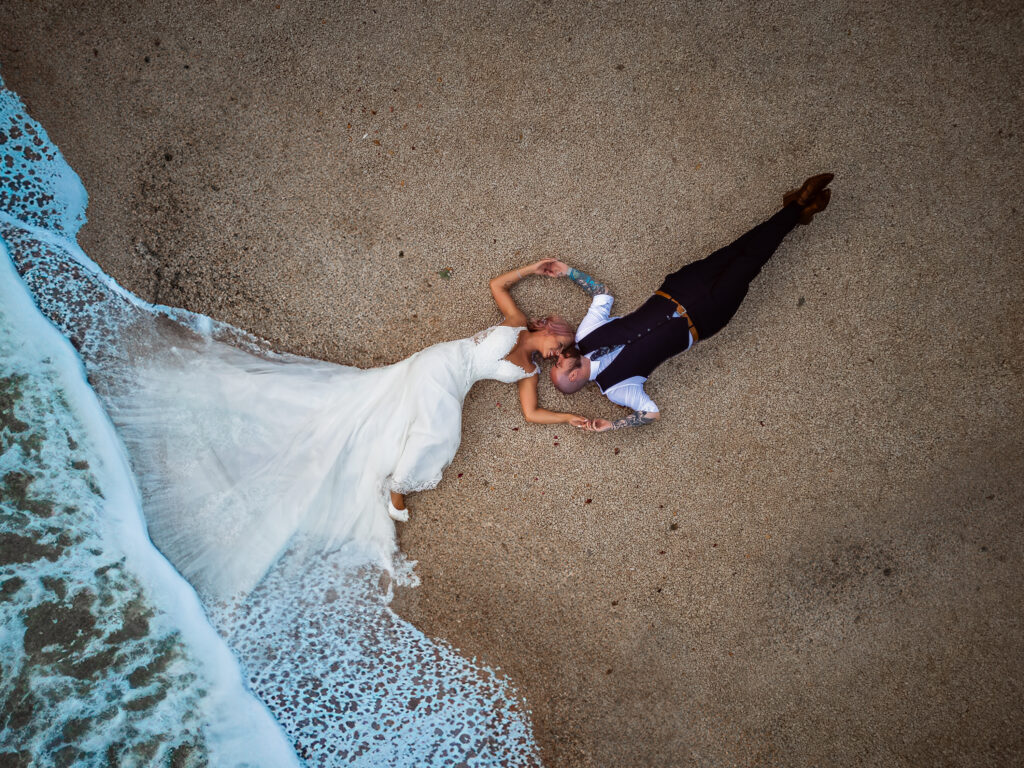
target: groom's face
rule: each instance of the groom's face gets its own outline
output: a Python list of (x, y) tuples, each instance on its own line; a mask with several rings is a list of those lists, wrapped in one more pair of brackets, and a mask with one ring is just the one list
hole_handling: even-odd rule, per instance
[(555, 387), (564, 393), (571, 394), (581, 388), (589, 381), (590, 367), (590, 362), (588, 358), (575, 355), (569, 355), (562, 353), (551, 367), (550, 376)]

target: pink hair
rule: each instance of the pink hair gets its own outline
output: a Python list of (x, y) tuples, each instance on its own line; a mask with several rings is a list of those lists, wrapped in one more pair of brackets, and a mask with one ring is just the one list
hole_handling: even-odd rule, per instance
[(567, 336), (571, 338), (575, 336), (575, 329), (565, 320), (559, 316), (555, 315), (551, 315), (540, 319), (532, 319), (528, 321), (527, 328), (531, 331), (547, 331), (557, 336)]

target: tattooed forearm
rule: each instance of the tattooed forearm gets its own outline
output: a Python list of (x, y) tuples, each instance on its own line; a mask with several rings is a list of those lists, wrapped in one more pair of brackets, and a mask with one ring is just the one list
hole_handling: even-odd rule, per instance
[(631, 415), (613, 422), (610, 429), (618, 429), (626, 427), (642, 426), (651, 423), (657, 419), (657, 415), (653, 415), (649, 412), (639, 411), (634, 411)]
[(589, 275), (574, 268), (570, 267), (568, 272), (567, 277), (574, 282), (591, 296), (593, 296), (610, 293), (604, 284), (597, 281)]

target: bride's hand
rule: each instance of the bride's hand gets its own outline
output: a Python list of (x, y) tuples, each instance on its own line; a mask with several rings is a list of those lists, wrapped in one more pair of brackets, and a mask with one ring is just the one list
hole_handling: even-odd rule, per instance
[(588, 429), (589, 421), (585, 417), (573, 415), (568, 422), (571, 426), (582, 429)]

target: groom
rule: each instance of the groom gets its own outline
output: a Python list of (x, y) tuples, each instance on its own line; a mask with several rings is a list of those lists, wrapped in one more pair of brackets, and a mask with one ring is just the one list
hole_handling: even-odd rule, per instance
[(826, 189), (834, 174), (822, 174), (808, 178), (800, 188), (783, 195), (783, 209), (726, 247), (667, 276), (660, 287), (643, 305), (624, 317), (609, 318), (613, 298), (605, 286), (584, 273), (556, 260), (542, 268), (547, 275), (569, 277), (593, 297), (592, 305), (576, 331), (576, 348), (564, 351), (550, 371), (553, 384), (564, 393), (573, 393), (592, 380), (613, 403), (632, 409), (632, 415), (615, 421), (596, 419), (589, 422), (587, 428), (596, 432), (649, 424), (659, 418), (659, 408), (643, 389), (647, 378), (659, 364), (720, 331), (737, 311), (751, 283), (788, 233), (798, 224), (807, 224), (828, 205), (832, 190)]

